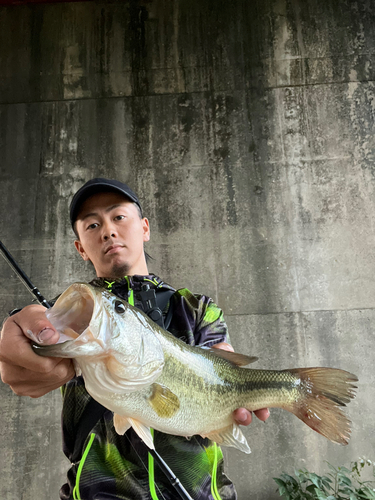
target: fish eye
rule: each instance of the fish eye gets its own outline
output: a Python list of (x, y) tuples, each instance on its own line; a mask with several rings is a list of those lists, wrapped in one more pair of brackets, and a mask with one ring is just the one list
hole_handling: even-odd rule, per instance
[(120, 300), (116, 300), (114, 303), (114, 308), (117, 313), (122, 314), (126, 311), (124, 304)]

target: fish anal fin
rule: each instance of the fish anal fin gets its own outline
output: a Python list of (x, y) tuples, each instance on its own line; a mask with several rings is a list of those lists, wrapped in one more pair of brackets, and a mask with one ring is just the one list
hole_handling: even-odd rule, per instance
[(131, 427), (131, 424), (128, 417), (122, 416), (119, 415), (115, 413), (113, 417), (113, 421), (115, 429), (117, 433), (117, 434), (122, 435)]
[(141, 423), (140, 421), (129, 417), (128, 420), (130, 424), (139, 437), (141, 438), (148, 448), (153, 449), (155, 449), (152, 435), (151, 434), (150, 428)]
[(251, 451), (247, 441), (241, 430), (237, 424), (234, 423), (229, 426), (225, 428), (219, 430), (213, 431), (208, 434), (201, 436), (207, 438), (215, 442), (220, 445), (234, 447), (247, 454), (251, 453)]
[(245, 366), (250, 364), (258, 360), (258, 357), (250, 356), (222, 349), (216, 348), (203, 349), (215, 355), (224, 359), (238, 366)]
[(152, 391), (148, 401), (151, 406), (160, 418), (169, 418), (173, 416), (179, 410), (180, 406), (180, 402), (178, 398), (171, 390), (164, 386), (158, 383), (153, 383), (151, 387)]

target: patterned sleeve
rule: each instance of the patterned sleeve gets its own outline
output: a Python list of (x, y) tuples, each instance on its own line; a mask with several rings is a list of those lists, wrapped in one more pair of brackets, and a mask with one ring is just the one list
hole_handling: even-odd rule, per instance
[(230, 342), (227, 325), (224, 319), (223, 312), (213, 301), (210, 297), (202, 296), (197, 296), (199, 303), (196, 326), (194, 334), (197, 343), (195, 344), (208, 347), (221, 342)]
[(175, 310), (174, 319), (171, 332), (183, 340), (192, 345), (199, 345), (208, 347), (221, 342), (230, 342), (226, 323), (224, 319), (222, 310), (214, 303), (212, 299), (204, 295), (194, 294), (187, 289), (178, 289), (174, 297), (175, 303)]

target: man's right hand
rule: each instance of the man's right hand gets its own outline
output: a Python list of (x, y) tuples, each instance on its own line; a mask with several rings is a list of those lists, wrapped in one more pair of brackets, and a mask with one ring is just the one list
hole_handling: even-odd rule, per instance
[(44, 345), (57, 343), (59, 334), (45, 316), (46, 309), (39, 305), (31, 305), (26, 307), (6, 320), (3, 325), (0, 340), (0, 373), (2, 381), (10, 386), (17, 395), (37, 398), (63, 385), (74, 377), (75, 371), (71, 359), (44, 357), (39, 356), (32, 351), (30, 338)]

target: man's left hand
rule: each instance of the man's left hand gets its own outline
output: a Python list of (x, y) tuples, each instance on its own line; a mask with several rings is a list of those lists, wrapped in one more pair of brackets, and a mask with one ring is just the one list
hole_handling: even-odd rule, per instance
[[(252, 422), (252, 412), (244, 408), (240, 408), (234, 411), (234, 418), (237, 424), (247, 426)], [(258, 419), (264, 422), (270, 415), (270, 411), (266, 408), (254, 411), (254, 413)], [(212, 347), (229, 351), (234, 352), (233, 348), (229, 343), (222, 342), (212, 346)]]

